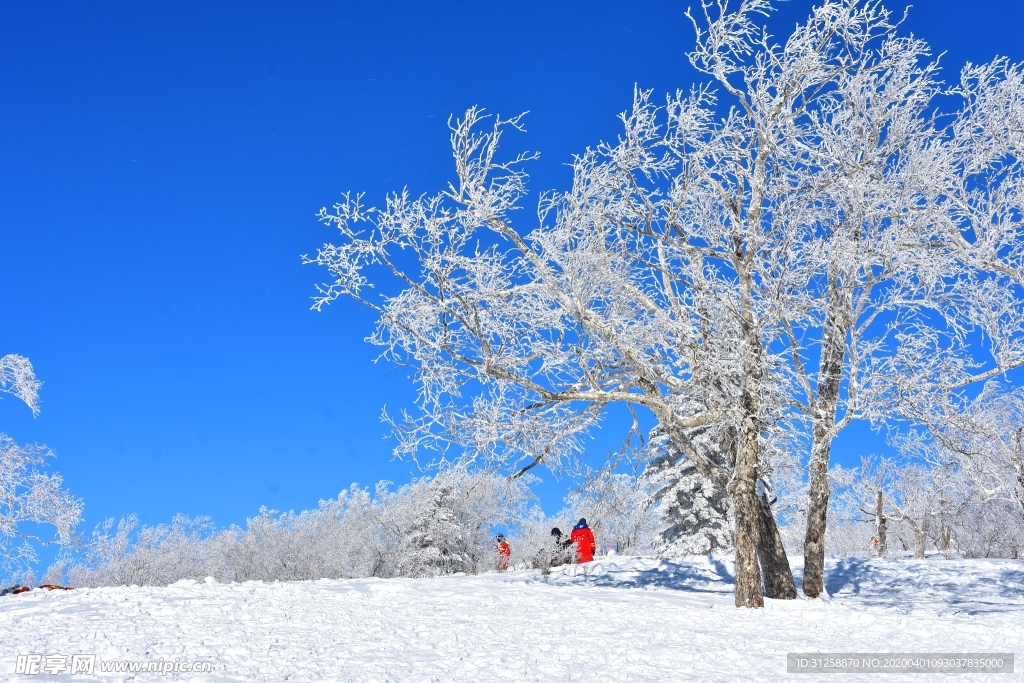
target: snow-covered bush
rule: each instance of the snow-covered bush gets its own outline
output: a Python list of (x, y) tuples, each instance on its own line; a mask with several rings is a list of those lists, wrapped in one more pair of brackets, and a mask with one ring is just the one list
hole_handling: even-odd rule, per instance
[(546, 515), (536, 506), (516, 527), (516, 532), (511, 541), (512, 554), (510, 567), (514, 569), (538, 569), (545, 573), (550, 569), (556, 548), (551, 533), (552, 528), (558, 528), (567, 538), (574, 523), (569, 521), (569, 515), (563, 512), (553, 518)]
[(115, 527), (111, 518), (94, 531), (92, 541), (85, 545), (84, 552), (90, 571), (76, 565), (69, 569), (69, 578), (72, 584), (84, 586), (117, 585), (165, 585), (184, 578), (200, 579), (207, 575), (209, 544), (205, 542), (212, 527), (210, 520), (202, 518), (191, 519), (183, 515), (177, 515), (169, 525), (143, 526), (133, 514), (121, 519)]
[[(574, 521), (585, 517), (595, 536), (599, 553), (607, 547), (611, 547), (619, 554), (637, 555), (650, 553), (658, 524), (658, 518), (648, 481), (631, 473), (616, 473), (603, 469), (589, 475), (566, 499), (567, 510), (560, 514)], [(573, 528), (571, 524), (562, 530), (567, 533)]]
[(279, 514), (264, 508), (242, 528), (234, 527), (215, 533), (209, 520), (177, 516), (170, 525), (140, 526), (132, 515), (114, 526), (112, 519), (99, 527), (84, 550), (84, 561), (69, 568), (69, 579), (73, 585), (88, 586), (135, 584), (165, 585), (181, 579), (201, 579), (207, 576), (223, 581), (377, 577), (417, 577), (489, 570), (496, 564), (491, 531), (496, 526), (513, 529), (530, 514), (526, 507), (532, 497), (525, 481), (484, 473), (471, 473), (463, 468), (450, 468), (392, 490), (389, 482), (379, 482), (373, 494), (354, 485), (334, 499), (322, 501), (316, 510)]

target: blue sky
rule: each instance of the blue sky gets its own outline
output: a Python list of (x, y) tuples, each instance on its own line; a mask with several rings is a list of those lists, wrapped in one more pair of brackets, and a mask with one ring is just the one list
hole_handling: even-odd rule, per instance
[[(313, 216), (346, 190), (365, 191), (371, 204), (406, 184), (414, 194), (437, 191), (452, 176), (445, 119), (475, 103), (507, 115), (530, 109), (528, 135), (511, 142), (543, 153), (532, 169), (534, 190), (567, 187), (571, 154), (619, 132), (615, 115), (629, 105), (634, 82), (662, 93), (697, 81), (684, 56), (694, 40), (681, 2), (539, 2), (179, 2), (5, 3), (0, 6), (0, 353), (30, 356), (43, 382), (43, 414), (36, 419), (15, 399), (0, 400), (0, 432), (53, 447), (68, 487), (86, 501), (86, 531), (105, 518), (135, 512), (147, 523), (166, 521), (175, 513), (212, 516), (219, 524), (241, 523), (262, 505), (281, 510), (309, 508), (354, 482), (408, 481), (411, 465), (391, 460), (380, 408), (407, 404), (413, 392), (406, 375), (372, 363), (376, 350), (364, 342), (374, 318), (352, 302), (339, 302), (319, 314), (308, 311), (313, 288), (326, 274), (299, 261), (334, 235)], [(984, 62), (999, 54), (1023, 60), (1024, 5), (1008, 0), (923, 0), (911, 12), (907, 28), (943, 52), (947, 80), (967, 61)], [(855, 426), (836, 447), (840, 462), (875, 445), (869, 430)], [(783, 36), (813, 3), (793, 0), (771, 18), (774, 33)], [(549, 483), (540, 489), (546, 510), (557, 510), (565, 485)]]

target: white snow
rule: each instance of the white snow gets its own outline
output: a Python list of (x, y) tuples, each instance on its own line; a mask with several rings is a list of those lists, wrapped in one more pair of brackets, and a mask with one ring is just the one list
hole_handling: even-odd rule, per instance
[[(544, 577), (534, 570), (429, 579), (374, 579), (232, 584), (182, 581), (167, 587), (121, 587), (30, 593), (0, 598), (0, 677), (4, 680), (118, 680), (117, 676), (15, 675), (17, 654), (95, 653), (100, 660), (211, 660), (213, 675), (138, 673), (125, 680), (315, 681), (683, 681), (773, 681), (785, 677), (786, 652), (1015, 652), (1019, 661), (1024, 651), (1024, 560), (830, 560), (827, 569), (828, 597), (822, 600), (768, 601), (764, 610), (738, 610), (732, 606), (731, 565), (727, 560), (694, 556), (674, 562), (616, 556), (578, 567), (563, 567)], [(1024, 680), (1024, 673), (953, 676), (950, 680)], [(926, 680), (927, 676), (888, 674), (884, 681)], [(876, 676), (844, 674), (842, 681), (868, 681)]]

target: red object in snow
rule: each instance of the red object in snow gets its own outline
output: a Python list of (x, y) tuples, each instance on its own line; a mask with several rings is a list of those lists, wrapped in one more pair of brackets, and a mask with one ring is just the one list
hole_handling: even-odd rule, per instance
[(501, 538), (498, 544), (495, 548), (498, 554), (498, 569), (502, 571), (507, 569), (509, 564), (511, 552), (510, 544), (503, 538)]
[(577, 563), (585, 563), (593, 560), (596, 549), (596, 544), (594, 536), (590, 528), (586, 526), (579, 528), (574, 528), (570, 536), (571, 542), (575, 545)]

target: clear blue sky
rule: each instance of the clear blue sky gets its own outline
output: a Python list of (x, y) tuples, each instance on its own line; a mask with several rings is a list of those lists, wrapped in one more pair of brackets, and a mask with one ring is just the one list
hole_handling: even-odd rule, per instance
[[(530, 109), (528, 136), (509, 141), (544, 154), (533, 166), (533, 189), (567, 187), (571, 154), (619, 132), (615, 115), (629, 105), (634, 82), (661, 92), (688, 87), (696, 78), (684, 55), (694, 42), (682, 2), (468, 2), (177, 2), (11, 2), (0, 5), (0, 351), (30, 356), (44, 384), (42, 415), (36, 419), (15, 399), (0, 400), (0, 428), (19, 441), (44, 442), (58, 451), (56, 467), (86, 504), (86, 532), (104, 518), (135, 512), (148, 524), (169, 520), (175, 512), (212, 516), (220, 525), (242, 522), (262, 505), (282, 510), (310, 508), (353, 482), (408, 481), (412, 467), (391, 461), (379, 411), (408, 403), (413, 390), (405, 375), (371, 363), (376, 350), (364, 342), (374, 318), (351, 302), (339, 302), (319, 314), (308, 311), (313, 285), (326, 275), (299, 258), (334, 236), (313, 214), (345, 190), (366, 191), (371, 203), (406, 184), (415, 193), (438, 191), (452, 174), (445, 119), (475, 103), (507, 115)], [(998, 54), (1024, 60), (1022, 3), (1009, 0), (923, 0), (912, 10), (907, 27), (945, 55), (946, 77), (953, 80), (964, 61), (987, 61)], [(793, 0), (771, 19), (775, 35), (785, 35), (813, 3)], [(872, 439), (866, 428), (845, 433), (838, 457), (862, 451)], [(561, 486), (542, 488), (547, 511), (560, 507)]]

